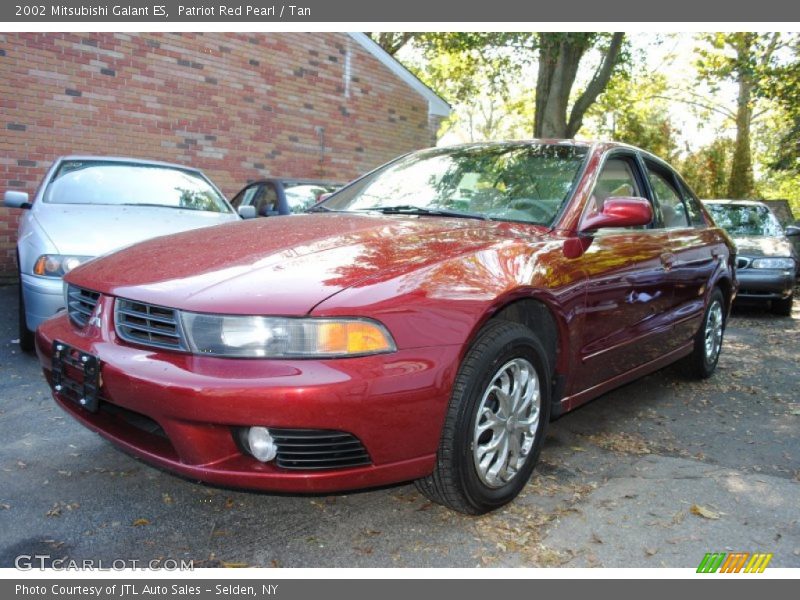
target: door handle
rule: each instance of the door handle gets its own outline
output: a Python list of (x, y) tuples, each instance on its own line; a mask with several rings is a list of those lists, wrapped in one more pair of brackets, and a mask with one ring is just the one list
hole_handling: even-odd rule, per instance
[(665, 253), (660, 256), (661, 262), (665, 270), (669, 270), (675, 265), (676, 259), (675, 255), (671, 253)]

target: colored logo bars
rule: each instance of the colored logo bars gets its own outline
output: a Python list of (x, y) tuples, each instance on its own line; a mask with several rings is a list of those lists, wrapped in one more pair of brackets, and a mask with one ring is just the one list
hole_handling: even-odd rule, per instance
[(732, 553), (728, 554), (724, 553), (706, 553), (699, 565), (696, 572), (699, 573), (737, 573), (741, 572), (746, 573), (763, 573), (774, 555), (771, 553)]

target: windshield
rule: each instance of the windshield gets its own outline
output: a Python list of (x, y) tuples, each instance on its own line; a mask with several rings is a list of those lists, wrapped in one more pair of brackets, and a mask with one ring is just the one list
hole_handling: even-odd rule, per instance
[(340, 191), (322, 204), (325, 209), (341, 211), (375, 210), (450, 216), (467, 216), (526, 222), (547, 225), (553, 221), (564, 203), (570, 195), (589, 149), (570, 145), (521, 144), (478, 145), (446, 149), (432, 149), (402, 157)]
[(724, 204), (708, 203), (707, 206), (717, 224), (733, 236), (755, 236), (778, 237), (784, 235), (777, 219), (767, 207), (760, 205)]
[(227, 213), (232, 211), (223, 197), (203, 176), (196, 172), (166, 166), (102, 161), (65, 161), (60, 166), (49, 184), (44, 197), (45, 202), (59, 204), (132, 205), (157, 206), (212, 212)]
[(288, 206), (292, 213), (298, 213), (303, 212), (315, 205), (319, 201), (319, 197), (324, 194), (333, 192), (337, 187), (336, 185), (323, 183), (284, 183), (284, 191)]

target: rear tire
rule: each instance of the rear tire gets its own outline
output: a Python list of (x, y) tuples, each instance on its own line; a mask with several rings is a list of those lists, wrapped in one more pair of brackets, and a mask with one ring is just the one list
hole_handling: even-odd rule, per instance
[(711, 376), (715, 371), (721, 350), (723, 340), (725, 324), (725, 302), (721, 291), (716, 287), (711, 293), (701, 324), (694, 338), (694, 350), (683, 362), (684, 370), (690, 377), (698, 379), (705, 379)]
[(418, 490), (431, 500), (462, 513), (477, 515), (496, 509), (513, 500), (527, 483), (538, 459), (550, 413), (550, 358), (533, 332), (520, 324), (499, 320), (490, 322), (480, 333), (463, 360), (455, 381), (444, 425), (433, 474), (415, 481)]
[(781, 316), (791, 316), (792, 312), (793, 304), (793, 295), (790, 295), (788, 298), (777, 300), (772, 301), (771, 311), (775, 314)]
[(20, 275), (18, 278), (18, 302), (19, 344), (22, 351), (27, 352), (32, 352), (35, 347), (35, 336), (33, 332), (28, 329), (26, 321), (26, 312), (24, 302), (24, 296), (22, 288), (22, 280)]

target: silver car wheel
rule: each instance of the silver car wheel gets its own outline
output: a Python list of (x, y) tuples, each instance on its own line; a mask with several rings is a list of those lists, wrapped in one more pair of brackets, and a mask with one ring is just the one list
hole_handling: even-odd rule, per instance
[(538, 375), (532, 364), (526, 359), (516, 358), (503, 365), (494, 375), (481, 400), (475, 421), (472, 446), (474, 463), (479, 479), (490, 488), (499, 488), (510, 482), (522, 468), (532, 449), (538, 427), (541, 404), (541, 394)]
[(705, 354), (706, 360), (709, 364), (714, 363), (717, 358), (721, 348), (723, 333), (723, 323), (724, 323), (722, 306), (719, 301), (715, 300), (710, 308), (706, 319), (704, 335), (705, 335)]

